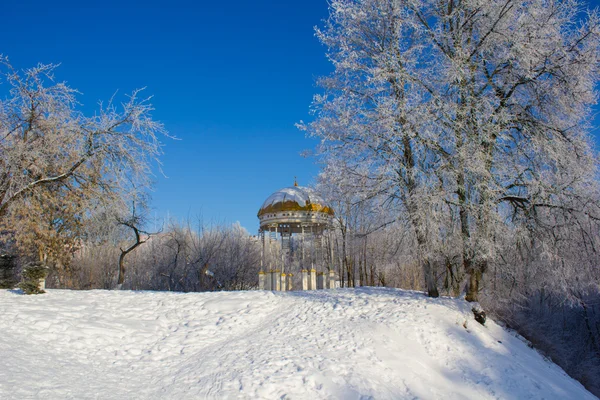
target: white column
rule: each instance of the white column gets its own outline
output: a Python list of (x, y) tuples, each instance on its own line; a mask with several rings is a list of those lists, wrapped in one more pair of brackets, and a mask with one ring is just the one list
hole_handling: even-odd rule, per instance
[(280, 269), (283, 274), (285, 271), (285, 260), (284, 239), (284, 234), (285, 226), (281, 226), (283, 227), (280, 227), (280, 247), (281, 251), (280, 256)]
[(261, 241), (261, 271), (262, 271), (265, 265), (265, 238), (264, 231), (261, 229), (259, 229), (259, 233)]
[(319, 254), (320, 252), (319, 258), (320, 268), (323, 270), (324, 267), (326, 262), (326, 258), (324, 244), (324, 236), (322, 231), (321, 231), (319, 236)]
[(287, 290), (293, 290), (293, 274), (289, 273), (287, 275)]
[(336, 283), (335, 272), (332, 268), (329, 272), (329, 288), (331, 289), (335, 289), (336, 287)]
[(309, 272), (309, 290), (316, 290), (317, 288), (316, 269), (312, 268)]
[(272, 263), (272, 249), (271, 244), (271, 229), (272, 228), (268, 227), (268, 267), (270, 272), (273, 268)]
[(280, 290), (282, 291), (286, 291), (287, 289), (287, 276), (285, 273), (281, 273), (280, 276)]
[(281, 289), (281, 278), (280, 280), (281, 271), (279, 270), (275, 270), (272, 274), (272, 282), (273, 287), (272, 290), (276, 291), (280, 291)]
[(302, 269), (301, 271), (302, 285), (302, 290), (309, 290), (308, 272), (306, 269)]
[[(278, 240), (278, 225), (276, 225), (275, 228), (275, 241), (277, 244)], [(277, 269), (276, 263), (278, 262), (276, 259), (275, 263), (274, 268)], [(281, 249), (281, 246), (280, 247)]]
[(305, 226), (301, 225), (301, 237), (302, 255), (302, 260), (301, 268), (303, 268), (304, 269), (306, 267), (305, 262), (305, 242), (304, 227)]
[(316, 256), (315, 251), (316, 251), (315, 246), (316, 241), (315, 239), (314, 232), (314, 228), (311, 224), (311, 270), (314, 270), (314, 264)]

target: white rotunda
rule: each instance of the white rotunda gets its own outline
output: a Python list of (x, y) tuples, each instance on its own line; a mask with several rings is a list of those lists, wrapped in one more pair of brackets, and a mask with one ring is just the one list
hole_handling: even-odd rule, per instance
[(314, 189), (298, 186), (296, 181), (293, 186), (280, 189), (267, 198), (257, 213), (260, 222), (259, 235), (262, 245), (261, 259), (262, 265), (259, 274), (259, 289), (280, 291), (291, 290), (297, 287), (306, 290), (332, 288), (336, 286), (335, 271), (331, 268), (333, 257), (333, 246), (328, 234), (333, 220), (334, 211)]

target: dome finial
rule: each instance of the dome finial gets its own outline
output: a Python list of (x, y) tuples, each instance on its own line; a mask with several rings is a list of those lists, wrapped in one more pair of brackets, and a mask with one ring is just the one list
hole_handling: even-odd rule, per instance
[(297, 179), (295, 175), (294, 180), (294, 186), (297, 187), (298, 187)]

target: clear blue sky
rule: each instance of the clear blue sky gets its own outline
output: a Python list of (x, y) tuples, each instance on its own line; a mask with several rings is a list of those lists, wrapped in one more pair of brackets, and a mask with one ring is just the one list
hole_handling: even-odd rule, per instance
[(56, 74), (57, 80), (65, 80), (83, 93), (81, 100), (91, 110), (99, 99), (107, 100), (117, 89), (121, 94), (146, 85), (148, 94), (154, 95), (155, 115), (179, 141), (165, 140), (163, 168), (168, 179), (157, 174), (152, 205), (157, 215), (170, 215), (181, 218), (203, 215), (204, 219), (230, 223), (237, 221), (254, 233), (258, 226), (256, 214), (263, 201), (275, 190), (292, 184), (296, 175), (301, 185), (311, 184), (319, 170), (312, 160), (299, 156), (302, 150), (313, 148), (315, 142), (307, 139), (294, 125), (297, 121), (309, 119), (309, 106), (315, 89), (315, 77), (329, 73), (330, 67), (325, 57), (325, 50), (314, 36), (313, 27), (327, 17), (326, 0), (280, 1), (255, 0), (205, 1), (148, 1), (144, 2), (120, 1), (58, 1), (6, 0), (0, 6), (2, 16), (0, 53), (7, 55), (15, 67), (29, 67), (39, 62), (62, 63)]
[[(127, 93), (138, 87), (147, 87), (147, 93), (154, 95), (155, 115), (179, 141), (165, 140), (164, 171), (168, 179), (157, 173), (153, 199), (153, 213), (160, 216), (170, 215), (180, 219), (203, 215), (205, 220), (229, 223), (238, 221), (253, 234), (258, 228), (256, 214), (264, 199), (279, 188), (292, 185), (295, 175), (301, 185), (311, 184), (319, 170), (312, 160), (301, 158), (300, 152), (316, 144), (293, 126), (297, 121), (310, 119), (309, 106), (316, 91), (315, 78), (332, 70), (325, 57), (325, 50), (314, 36), (313, 27), (327, 17), (327, 0), (289, 1), (285, 0), (173, 1), (87, 1), (5, 0), (0, 3), (2, 44), (0, 52), (9, 57), (15, 67), (28, 67), (40, 62), (62, 64), (55, 75), (83, 93), (81, 99), (86, 109), (92, 109), (98, 100), (106, 100), (116, 91)], [(598, 7), (600, 0), (590, 0), (589, 4)]]

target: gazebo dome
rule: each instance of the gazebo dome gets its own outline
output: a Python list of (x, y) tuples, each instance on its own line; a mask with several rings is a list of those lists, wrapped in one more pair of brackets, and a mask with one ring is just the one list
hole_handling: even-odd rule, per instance
[(291, 186), (279, 190), (270, 195), (265, 201), (258, 212), (259, 219), (267, 214), (278, 214), (284, 212), (300, 212), (323, 213), (333, 217), (334, 212), (332, 207), (326, 203), (324, 199), (311, 188), (296, 186)]

